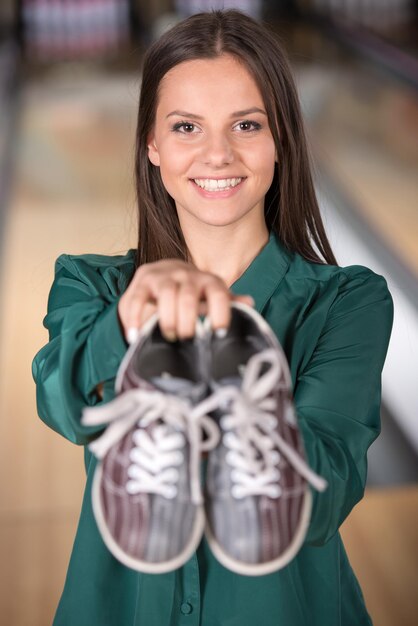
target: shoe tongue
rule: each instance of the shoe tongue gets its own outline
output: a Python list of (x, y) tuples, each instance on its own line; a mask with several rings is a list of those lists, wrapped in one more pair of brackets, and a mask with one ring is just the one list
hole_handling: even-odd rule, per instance
[(188, 398), (194, 401), (201, 399), (205, 389), (205, 383), (201, 382), (194, 382), (184, 378), (174, 377), (167, 373), (163, 373), (163, 375), (151, 378), (150, 382), (159, 390), (174, 394), (183, 398)]
[(234, 386), (240, 388), (242, 387), (243, 379), (245, 372), (246, 365), (240, 363), (237, 367), (237, 372), (233, 375), (225, 376), (213, 381), (215, 388), (219, 387), (228, 386)]
[(217, 381), (213, 381), (213, 386), (216, 388), (226, 386), (235, 386), (239, 388), (242, 386), (242, 378), (239, 376), (233, 376), (229, 377), (225, 377)]

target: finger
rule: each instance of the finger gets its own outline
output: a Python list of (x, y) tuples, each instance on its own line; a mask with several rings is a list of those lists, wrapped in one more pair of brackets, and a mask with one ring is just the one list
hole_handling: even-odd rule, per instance
[(186, 339), (194, 336), (195, 332), (197, 318), (199, 311), (199, 293), (197, 288), (191, 281), (183, 283), (179, 286), (177, 294), (177, 334), (180, 339)]
[(173, 279), (168, 279), (159, 285), (159, 291), (157, 304), (160, 329), (165, 338), (170, 341), (175, 341), (177, 338), (177, 308), (176, 304), (178, 287), (177, 283)]
[(249, 295), (233, 295), (231, 299), (235, 302), (241, 302), (250, 306), (255, 306), (255, 301), (253, 297)]
[(129, 344), (133, 344), (137, 341), (140, 331), (140, 330), (152, 315), (154, 315), (157, 310), (155, 303), (146, 302), (141, 311), (141, 320), (139, 325), (131, 326), (127, 328), (126, 334), (126, 339)]
[(134, 330), (129, 329), (138, 329), (141, 327), (142, 313), (144, 307), (149, 297), (149, 291), (143, 288), (132, 293), (126, 293), (119, 302), (118, 312), (127, 341), (130, 342), (134, 340)]
[(148, 300), (143, 306), (141, 310), (141, 316), (140, 325), (141, 329), (142, 327), (148, 320), (153, 315), (157, 312), (157, 306), (155, 301)]
[(225, 284), (219, 279), (211, 282), (207, 284), (204, 293), (207, 304), (207, 314), (208, 314), (211, 326), (214, 330), (227, 332), (226, 331), (230, 323), (231, 315), (230, 307), (231, 301), (231, 295)]
[(139, 329), (135, 327), (129, 327), (126, 331), (125, 335), (127, 343), (131, 345), (132, 344), (136, 342), (139, 336)]

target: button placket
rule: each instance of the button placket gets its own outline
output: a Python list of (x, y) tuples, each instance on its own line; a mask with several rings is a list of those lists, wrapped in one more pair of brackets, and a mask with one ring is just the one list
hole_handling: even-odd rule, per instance
[(188, 615), (192, 613), (193, 611), (193, 606), (188, 602), (183, 602), (181, 605), (180, 610), (183, 615)]
[(180, 611), (181, 617), (180, 622), (181, 626), (199, 626), (200, 620), (200, 588), (199, 573), (197, 556), (195, 553), (190, 560), (183, 566), (184, 582), (183, 598), (180, 607)]

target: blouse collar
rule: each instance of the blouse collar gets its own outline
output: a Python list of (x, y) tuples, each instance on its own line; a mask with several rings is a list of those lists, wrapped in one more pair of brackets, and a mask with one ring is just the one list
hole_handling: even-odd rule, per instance
[(276, 234), (271, 230), (267, 244), (261, 250), (244, 272), (231, 286), (231, 290), (234, 294), (251, 295), (255, 300), (255, 307), (260, 313), (265, 305), (282, 280), (290, 264), (292, 253), (286, 249)]

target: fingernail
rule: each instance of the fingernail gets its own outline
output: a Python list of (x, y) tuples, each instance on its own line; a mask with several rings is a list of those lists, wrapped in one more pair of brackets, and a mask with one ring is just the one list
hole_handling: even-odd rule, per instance
[(127, 330), (126, 337), (128, 343), (131, 344), (135, 343), (139, 335), (139, 329), (134, 327), (132, 327)]
[(177, 336), (175, 332), (173, 331), (166, 331), (165, 333), (164, 331), (164, 336), (167, 340), (171, 342), (175, 342), (177, 340)]
[(227, 329), (225, 328), (219, 328), (214, 331), (217, 338), (224, 338), (227, 334)]

